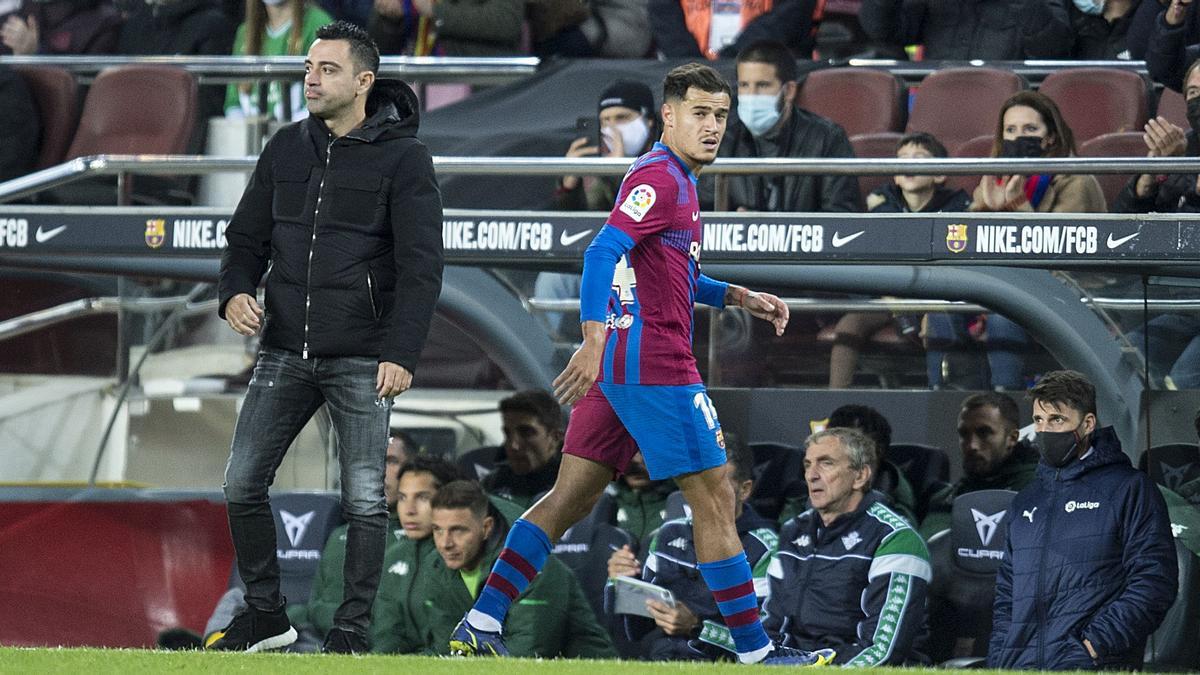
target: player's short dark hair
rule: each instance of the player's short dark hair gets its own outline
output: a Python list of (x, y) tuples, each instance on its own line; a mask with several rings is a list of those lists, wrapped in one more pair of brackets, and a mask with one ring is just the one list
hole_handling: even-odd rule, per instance
[(840, 407), (831, 413), (828, 423), (826, 428), (841, 427), (846, 427), (858, 429), (874, 441), (877, 461), (885, 458), (890, 447), (892, 429), (887, 419), (875, 409), (866, 405), (849, 404)]
[(461, 480), (462, 476), (458, 467), (441, 456), (437, 456), (426, 454), (420, 454), (414, 456), (401, 465), (397, 479), (401, 479), (407, 472), (421, 472), (431, 474), (438, 488), (455, 481)]
[(499, 406), (500, 413), (520, 414), (531, 415), (549, 431), (561, 431), (564, 426), (563, 412), (557, 401), (549, 392), (539, 389), (522, 390), (500, 401)]
[(752, 450), (744, 443), (736, 432), (729, 431), (722, 429), (722, 433), (728, 462), (732, 464), (734, 480), (740, 483), (744, 481), (754, 479), (754, 455)]
[(736, 63), (765, 63), (774, 67), (777, 78), (783, 83), (794, 82), (798, 77), (798, 69), (795, 55), (781, 41), (767, 39), (755, 41), (741, 50), (737, 56)]
[(380, 61), (379, 51), (375, 42), (364, 28), (342, 19), (319, 27), (316, 33), (316, 38), (324, 40), (344, 40), (349, 43), (350, 55), (356, 69), (355, 73), (367, 70), (373, 74), (377, 74)]
[(948, 152), (945, 146), (936, 137), (929, 133), (925, 132), (913, 132), (904, 135), (898, 140), (895, 147), (897, 154), (902, 147), (909, 145), (914, 145), (927, 151), (931, 156), (939, 158), (944, 158), (948, 157)]
[(683, 100), (686, 96), (688, 90), (693, 87), (708, 93), (723, 93), (732, 96), (732, 90), (727, 81), (714, 69), (708, 65), (694, 62), (673, 68), (665, 77), (663, 84), (663, 103), (673, 100)]
[(1020, 428), (1020, 414), (1018, 406), (1015, 400), (1006, 394), (998, 392), (986, 392), (969, 396), (962, 403), (960, 412), (964, 413), (985, 407), (992, 407), (996, 408), (1000, 416), (1011, 428), (1016, 429)]
[(478, 482), (471, 480), (456, 480), (441, 486), (431, 502), (431, 509), (444, 509), (448, 510), (467, 509), (478, 519), (483, 519), (489, 515), (489, 502), (487, 496)]
[(1029, 400), (1036, 402), (1051, 403), (1057, 406), (1064, 405), (1086, 415), (1088, 413), (1097, 415), (1095, 387), (1083, 374), (1073, 370), (1060, 370), (1046, 373), (1027, 393)]

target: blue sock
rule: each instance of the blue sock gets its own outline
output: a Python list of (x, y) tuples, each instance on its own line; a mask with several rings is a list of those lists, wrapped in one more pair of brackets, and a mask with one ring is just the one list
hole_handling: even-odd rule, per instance
[(714, 598), (734, 641), (739, 656), (755, 655), (757, 660), (769, 650), (770, 641), (762, 626), (752, 576), (752, 572), (744, 551), (724, 560), (697, 564), (699, 569)]
[(475, 628), (497, 632), (503, 624), (511, 603), (524, 591), (544, 566), (552, 547), (547, 534), (537, 526), (524, 519), (518, 519), (513, 525), (506, 539), (505, 544), (472, 610), (468, 615), (468, 620)]

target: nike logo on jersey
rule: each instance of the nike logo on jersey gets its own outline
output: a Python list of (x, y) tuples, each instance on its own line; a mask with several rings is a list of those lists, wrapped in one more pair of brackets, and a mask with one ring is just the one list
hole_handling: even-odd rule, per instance
[(571, 245), (588, 236), (593, 230), (589, 228), (589, 229), (573, 234), (569, 234), (564, 230), (560, 235), (560, 244), (565, 247)]
[(695, 222), (699, 219), (699, 212), (697, 211), (693, 213), (691, 217), (692, 221)]

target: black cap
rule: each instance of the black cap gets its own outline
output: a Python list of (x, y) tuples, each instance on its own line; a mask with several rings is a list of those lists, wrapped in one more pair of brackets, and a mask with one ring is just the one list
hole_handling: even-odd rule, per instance
[(649, 116), (654, 108), (654, 94), (648, 86), (640, 82), (625, 80), (617, 80), (609, 85), (601, 95), (598, 106), (600, 112), (608, 108), (618, 106), (640, 111), (642, 115)]

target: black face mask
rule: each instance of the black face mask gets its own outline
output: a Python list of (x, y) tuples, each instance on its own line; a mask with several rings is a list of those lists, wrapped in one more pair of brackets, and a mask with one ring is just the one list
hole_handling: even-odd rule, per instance
[(1042, 138), (1034, 136), (1021, 136), (1013, 140), (1006, 139), (1002, 141), (1000, 157), (1007, 158), (1034, 158), (1043, 156)]
[(1037, 450), (1046, 464), (1055, 468), (1062, 468), (1078, 455), (1078, 451), (1087, 437), (1079, 434), (1079, 429), (1063, 432), (1051, 432), (1045, 431), (1036, 433), (1031, 443)]
[(1190, 126), (1194, 130), (1200, 133), (1200, 95), (1187, 101), (1186, 115)]

